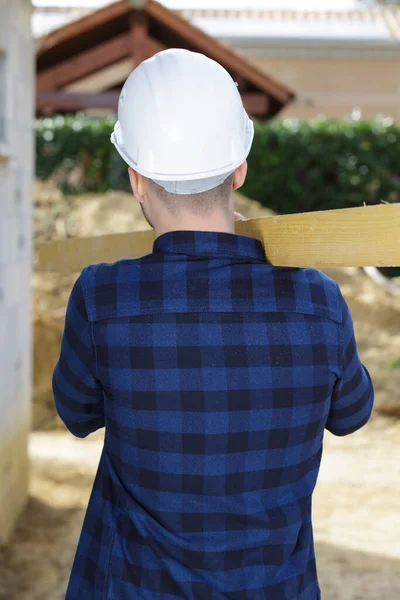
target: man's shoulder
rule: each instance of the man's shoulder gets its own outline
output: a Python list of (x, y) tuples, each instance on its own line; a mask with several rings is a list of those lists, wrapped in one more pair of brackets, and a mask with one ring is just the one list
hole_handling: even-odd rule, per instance
[[(85, 297), (86, 307), (89, 320), (93, 321), (127, 315), (137, 314), (155, 309), (164, 310), (166, 298), (156, 297), (160, 292), (160, 286), (156, 284), (166, 276), (165, 265), (158, 255), (150, 254), (140, 258), (120, 260), (114, 263), (100, 263), (87, 266), (81, 274), (81, 281)], [(324, 273), (316, 269), (302, 268), (273, 267), (265, 265), (259, 265), (250, 272), (253, 279), (252, 287), (257, 310), (285, 312), (296, 312), (324, 317), (338, 322), (342, 321), (343, 313), (338, 284)], [(184, 295), (186, 288), (183, 279), (188, 273), (178, 273), (175, 265), (173, 282), (175, 286), (174, 300), (170, 300), (170, 310), (176, 300), (176, 296)], [(227, 295), (231, 294), (229, 280), (223, 291)], [(148, 291), (152, 281), (156, 289)], [(219, 293), (216, 305), (220, 305), (221, 298)]]
[(106, 262), (92, 264), (85, 267), (82, 273), (84, 273), (87, 278), (92, 279), (93, 283), (101, 283), (112, 280), (114, 278), (118, 279), (122, 276), (128, 276), (141, 266), (142, 264), (146, 264), (150, 262), (153, 262), (157, 255), (149, 254), (138, 258), (122, 259), (112, 263), (104, 263)]
[(313, 286), (318, 286), (322, 288), (329, 294), (337, 295), (338, 283), (333, 279), (323, 272), (317, 269), (311, 268), (296, 268), (294, 270), (296, 275), (299, 279), (303, 280)]
[(307, 268), (272, 267), (272, 278), (275, 290), (277, 295), (292, 292), (295, 300), (296, 311), (301, 312), (313, 313), (330, 318), (338, 322), (342, 322), (343, 314), (340, 290), (337, 282), (318, 269)]
[(137, 285), (141, 279), (142, 266), (153, 261), (153, 255), (151, 254), (135, 259), (124, 259), (111, 263), (98, 263), (89, 265), (84, 268), (80, 276), (81, 284), (84, 292), (88, 317), (90, 321), (94, 321), (98, 319), (112, 317), (118, 306), (118, 298), (122, 297), (125, 291), (128, 286)]

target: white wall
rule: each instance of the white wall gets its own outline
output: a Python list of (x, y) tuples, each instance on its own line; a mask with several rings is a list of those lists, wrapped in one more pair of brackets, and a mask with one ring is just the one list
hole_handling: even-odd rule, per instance
[(27, 460), (27, 436), (30, 422), (31, 368), (31, 312), (30, 279), (32, 255), (32, 234), (31, 227), (32, 205), (33, 147), (32, 122), (34, 111), (34, 73), (33, 48), (30, 31), (31, 5), (29, 0), (0, 0), (0, 188), (1, 192), (0, 215), (0, 544), (6, 540), (26, 499), (28, 467)]

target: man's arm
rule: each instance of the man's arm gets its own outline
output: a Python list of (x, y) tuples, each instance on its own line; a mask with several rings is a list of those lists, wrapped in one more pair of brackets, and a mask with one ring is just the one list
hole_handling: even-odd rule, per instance
[(104, 404), (102, 388), (96, 376), (96, 357), (92, 337), (91, 324), (88, 319), (82, 285), (82, 274), (75, 283), (68, 302), (64, 332), (62, 338), (60, 356), (54, 371), (52, 383), (56, 408), (61, 418), (71, 433), (78, 437), (84, 437), (104, 426)]
[(335, 435), (342, 436), (350, 434), (360, 429), (368, 422), (373, 408), (374, 398), (374, 391), (372, 381), (367, 370), (362, 364), (359, 357), (354, 331), (353, 321), (348, 307), (340, 291), (339, 293), (343, 308), (343, 320), (341, 334), (342, 341), (341, 348), (341, 354), (342, 370), (341, 377), (337, 380), (332, 394), (331, 405), (326, 428)]

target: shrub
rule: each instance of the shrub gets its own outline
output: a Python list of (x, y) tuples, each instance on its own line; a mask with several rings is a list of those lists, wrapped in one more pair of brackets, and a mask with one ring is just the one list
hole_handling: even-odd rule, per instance
[[(255, 139), (248, 161), (248, 178), (242, 189), (243, 193), (280, 213), (302, 212), (389, 202), (400, 202), (400, 126), (387, 119), (378, 119), (371, 121), (330, 121), (321, 119), (309, 122), (290, 120), (255, 123)], [(39, 179), (54, 178), (66, 193), (101, 192), (111, 189), (129, 189), (126, 166), (110, 142), (114, 119), (109, 118), (97, 119), (78, 115), (69, 117), (57, 116), (35, 121), (37, 158), (36, 173)]]
[(52, 118), (37, 119), (35, 123), (36, 141), (36, 177), (43, 180), (52, 177), (56, 180), (65, 193), (104, 192), (110, 189), (120, 189), (119, 181), (115, 179), (115, 171), (112, 167), (113, 157), (117, 159), (116, 170), (127, 169), (110, 142), (110, 138), (114, 123), (114, 119), (106, 118), (98, 119), (78, 115), (67, 117), (58, 115)]

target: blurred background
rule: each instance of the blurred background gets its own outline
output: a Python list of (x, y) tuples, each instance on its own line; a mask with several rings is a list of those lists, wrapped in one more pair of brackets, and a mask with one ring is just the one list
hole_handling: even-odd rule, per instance
[[(110, 143), (120, 88), (133, 68), (160, 49), (179, 47), (201, 52), (220, 62), (235, 78), (246, 109), (255, 122), (255, 137), (246, 184), (235, 196), (235, 207), (248, 218), (400, 201), (400, 1), (324, 0), (166, 0), (160, 3), (150, 0), (32, 0), (0, 0), (0, 182), (2, 193), (0, 220), (0, 571), (0, 600), (62, 600), (102, 445), (102, 432), (80, 441), (68, 434), (56, 415), (51, 392), (51, 375), (58, 356), (67, 299), (78, 273), (69, 268), (67, 246), (60, 272), (38, 270), (37, 253), (42, 244), (87, 237), (124, 233), (148, 228), (129, 190), (126, 168)], [(346, 268), (326, 271), (339, 282), (354, 317), (360, 353), (375, 382), (376, 406), (369, 427), (346, 439), (326, 435), (322, 468), (313, 506), (318, 569), (324, 600), (394, 600), (400, 596), (400, 269)]]

